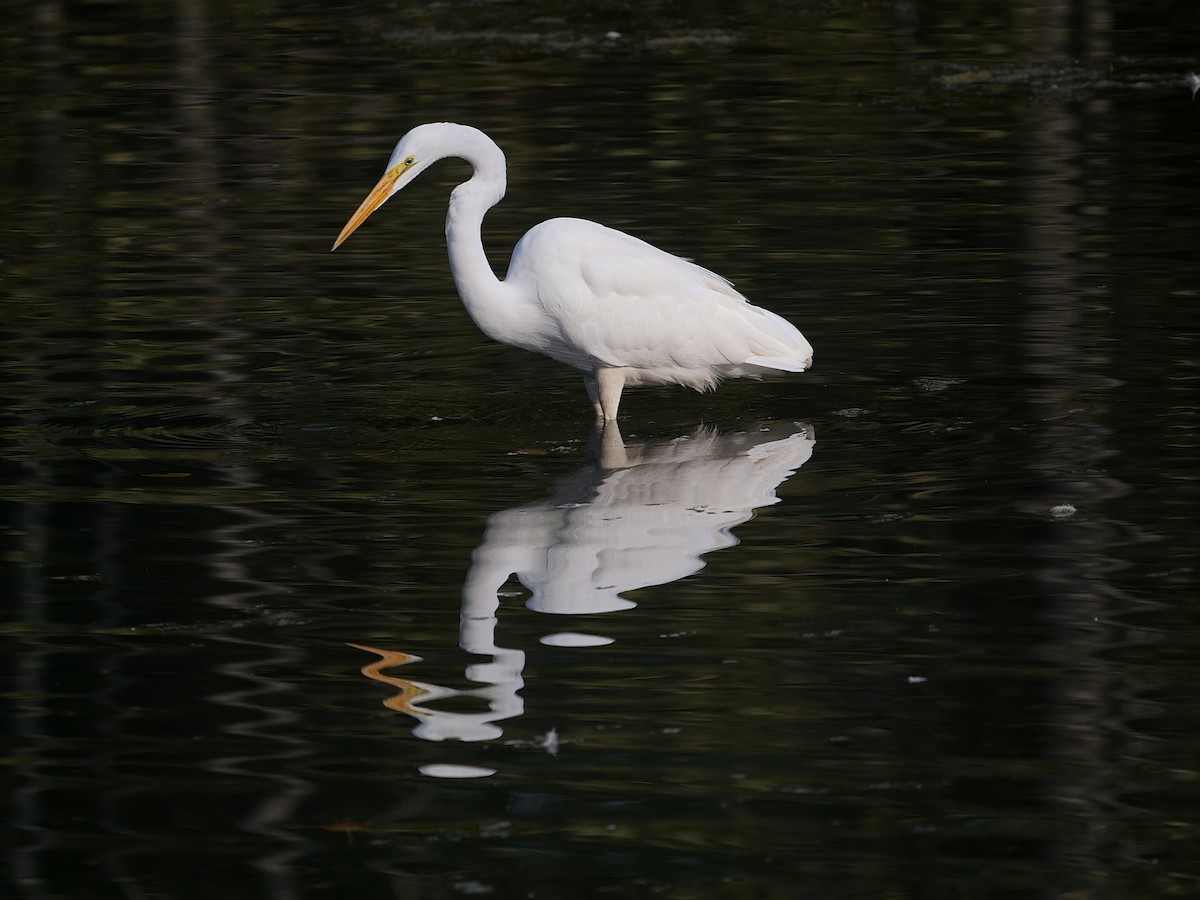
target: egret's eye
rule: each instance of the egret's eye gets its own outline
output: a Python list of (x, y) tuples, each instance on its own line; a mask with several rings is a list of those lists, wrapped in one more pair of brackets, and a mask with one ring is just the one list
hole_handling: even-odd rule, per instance
[(410, 156), (405, 159), (404, 164), (406, 167), (410, 167), (415, 164), (415, 157)]

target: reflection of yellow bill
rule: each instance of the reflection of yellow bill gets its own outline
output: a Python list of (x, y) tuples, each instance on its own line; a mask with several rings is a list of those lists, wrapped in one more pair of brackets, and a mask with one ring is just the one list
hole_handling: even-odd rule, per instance
[(430, 692), (415, 682), (383, 674), (384, 670), (409, 664), (421, 660), (419, 656), (401, 651), (384, 650), (365, 645), (351, 643), (349, 646), (381, 656), (379, 660), (364, 666), (361, 670), (362, 674), (373, 680), (398, 688), (398, 693), (384, 701), (384, 705), (393, 710), (418, 717), (427, 714), (423, 711), (415, 708), (414, 704)]

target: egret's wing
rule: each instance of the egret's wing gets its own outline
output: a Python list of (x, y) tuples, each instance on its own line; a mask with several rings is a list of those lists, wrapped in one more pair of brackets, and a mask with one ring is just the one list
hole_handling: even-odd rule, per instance
[(788, 368), (799, 367), (812, 351), (794, 326), (772, 313), (751, 305), (725, 278), (628, 235), (582, 220), (553, 220), (543, 225), (528, 249), (529, 261), (536, 270), (537, 295), (550, 319), (556, 323), (563, 344), (577, 349), (601, 364), (651, 370), (662, 368), (697, 370), (746, 364), (783, 369), (777, 362), (786, 361)]
[(580, 262), (581, 287), (564, 297), (571, 337), (608, 364), (647, 368), (670, 365), (685, 368), (699, 368), (719, 363), (742, 362), (752, 351), (738, 318), (750, 308), (746, 300), (721, 278), (681, 259), (656, 250), (651, 254), (632, 256), (591, 255)]

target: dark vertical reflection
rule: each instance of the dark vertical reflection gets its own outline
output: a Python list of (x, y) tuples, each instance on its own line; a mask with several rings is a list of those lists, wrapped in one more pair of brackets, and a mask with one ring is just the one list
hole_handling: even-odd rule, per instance
[(64, 9), (61, 0), (35, 0), (28, 6), (31, 39), (27, 47), (31, 63), (28, 96), (38, 100), (25, 138), (29, 141), (28, 157), (35, 162), (28, 168), (33, 189), (50, 195), (58, 194), (66, 187), (68, 170), (64, 141), (61, 99), (65, 90), (62, 68), (67, 62), (64, 32)]
[(177, 215), (186, 226), (186, 252), (203, 270), (205, 277), (200, 283), (206, 291), (206, 308), (219, 309), (208, 305), (230, 292), (229, 283), (238, 273), (228, 267), (227, 255), (221, 252), (227, 243), (226, 216), (219, 215), (222, 180), (221, 145), (223, 137), (218, 120), (221, 92), (214, 72), (209, 17), (206, 0), (176, 0), (176, 88), (174, 97), (178, 126), (175, 130), (175, 142), (182, 164), (179, 168)]
[[(19, 639), (11, 662), (15, 689), (13, 705), (14, 759), (20, 761), (14, 768), (12, 826), (15, 831), (7, 866), (17, 890), (30, 897), (43, 896), (50, 874), (42, 862), (53, 843), (53, 832), (46, 819), (42, 803), (48, 784), (45, 768), (50, 746), (44, 697), (49, 697), (54, 655), (51, 645), (36, 633), (52, 621), (44, 586), (44, 568), (50, 553), (49, 505), (37, 500), (22, 500), (12, 504), (11, 524), (20, 536), (16, 558), (7, 568), (6, 587), (10, 602), (19, 606), (18, 621), (27, 623), (32, 637)], [(51, 195), (59, 193), (65, 182), (62, 125), (58, 100), (62, 90), (64, 9), (56, 0), (37, 0), (29, 5), (29, 93), (45, 103), (30, 119), (28, 155), (32, 161), (28, 171), (31, 185)], [(43, 486), (54, 478), (46, 463), (31, 461), (21, 465), (23, 482)], [(40, 335), (34, 331), (32, 345), (37, 347)], [(35, 372), (40, 369), (35, 358), (30, 369)]]
[[(1136, 750), (1131, 725), (1138, 685), (1104, 652), (1127, 642), (1121, 617), (1136, 604), (1111, 582), (1111, 574), (1121, 567), (1121, 549), (1131, 536), (1111, 519), (1090, 513), (1128, 490), (1119, 480), (1103, 473), (1113, 452), (1109, 422), (1120, 418), (1112, 404), (1122, 365), (1106, 327), (1112, 322), (1106, 258), (1089, 237), (1110, 212), (1113, 174), (1106, 164), (1111, 103), (1101, 98), (1079, 102), (1055, 99), (1040, 103), (1027, 114), (1030, 154), (1026, 191), (1029, 267), (1026, 277), (1029, 290), (1023, 340), (1024, 366), (1033, 381), (1027, 397), (1036, 426), (1029, 463), (1045, 490), (1042, 508), (1029, 511), (1049, 517), (1057, 509), (1035, 549), (1035, 573), (1047, 597), (1046, 619), (1055, 626), (1054, 637), (1042, 649), (1054, 672), (1049, 696), (1051, 751), (1060, 775), (1050, 783), (1050, 798), (1065, 822), (1075, 823), (1053, 848), (1059, 863), (1085, 892), (1110, 886), (1117, 870), (1137, 861), (1136, 848), (1126, 846), (1111, 823), (1118, 810), (1121, 787), (1114, 780), (1117, 759)], [(1109, 12), (1103, 0), (1063, 0), (1046, 6), (1042, 50), (1053, 59), (1076, 54), (1101, 61), (1109, 56)]]

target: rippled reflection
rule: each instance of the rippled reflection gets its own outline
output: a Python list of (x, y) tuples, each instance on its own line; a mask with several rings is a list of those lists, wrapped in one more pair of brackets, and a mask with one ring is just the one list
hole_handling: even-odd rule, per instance
[[(521, 715), (525, 652), (496, 645), (500, 591), (514, 574), (531, 595), (525, 605), (538, 612), (579, 616), (623, 611), (637, 605), (623, 595), (641, 588), (673, 582), (701, 570), (705, 553), (737, 544), (731, 529), (751, 518), (757, 508), (778, 502), (775, 489), (810, 458), (816, 441), (811, 427), (792, 423), (744, 433), (724, 433), (702, 428), (684, 437), (626, 445), (616, 425), (609, 425), (595, 441), (589, 462), (556, 483), (549, 498), (492, 514), (463, 586), (459, 644), (464, 651), (487, 659), (466, 667), (465, 680), (481, 686), (464, 690), (388, 675), (385, 670), (417, 662), (419, 657), (402, 651), (354, 645), (381, 657), (361, 671), (368, 677), (397, 689), (384, 704), (419, 720), (413, 734), (429, 741), (482, 741), (498, 738), (504, 730), (496, 723)], [(556, 630), (543, 636), (542, 642), (559, 646), (590, 646), (612, 642), (607, 636)], [(472, 712), (437, 709), (433, 703), (463, 697), (487, 706), (485, 710)]]

